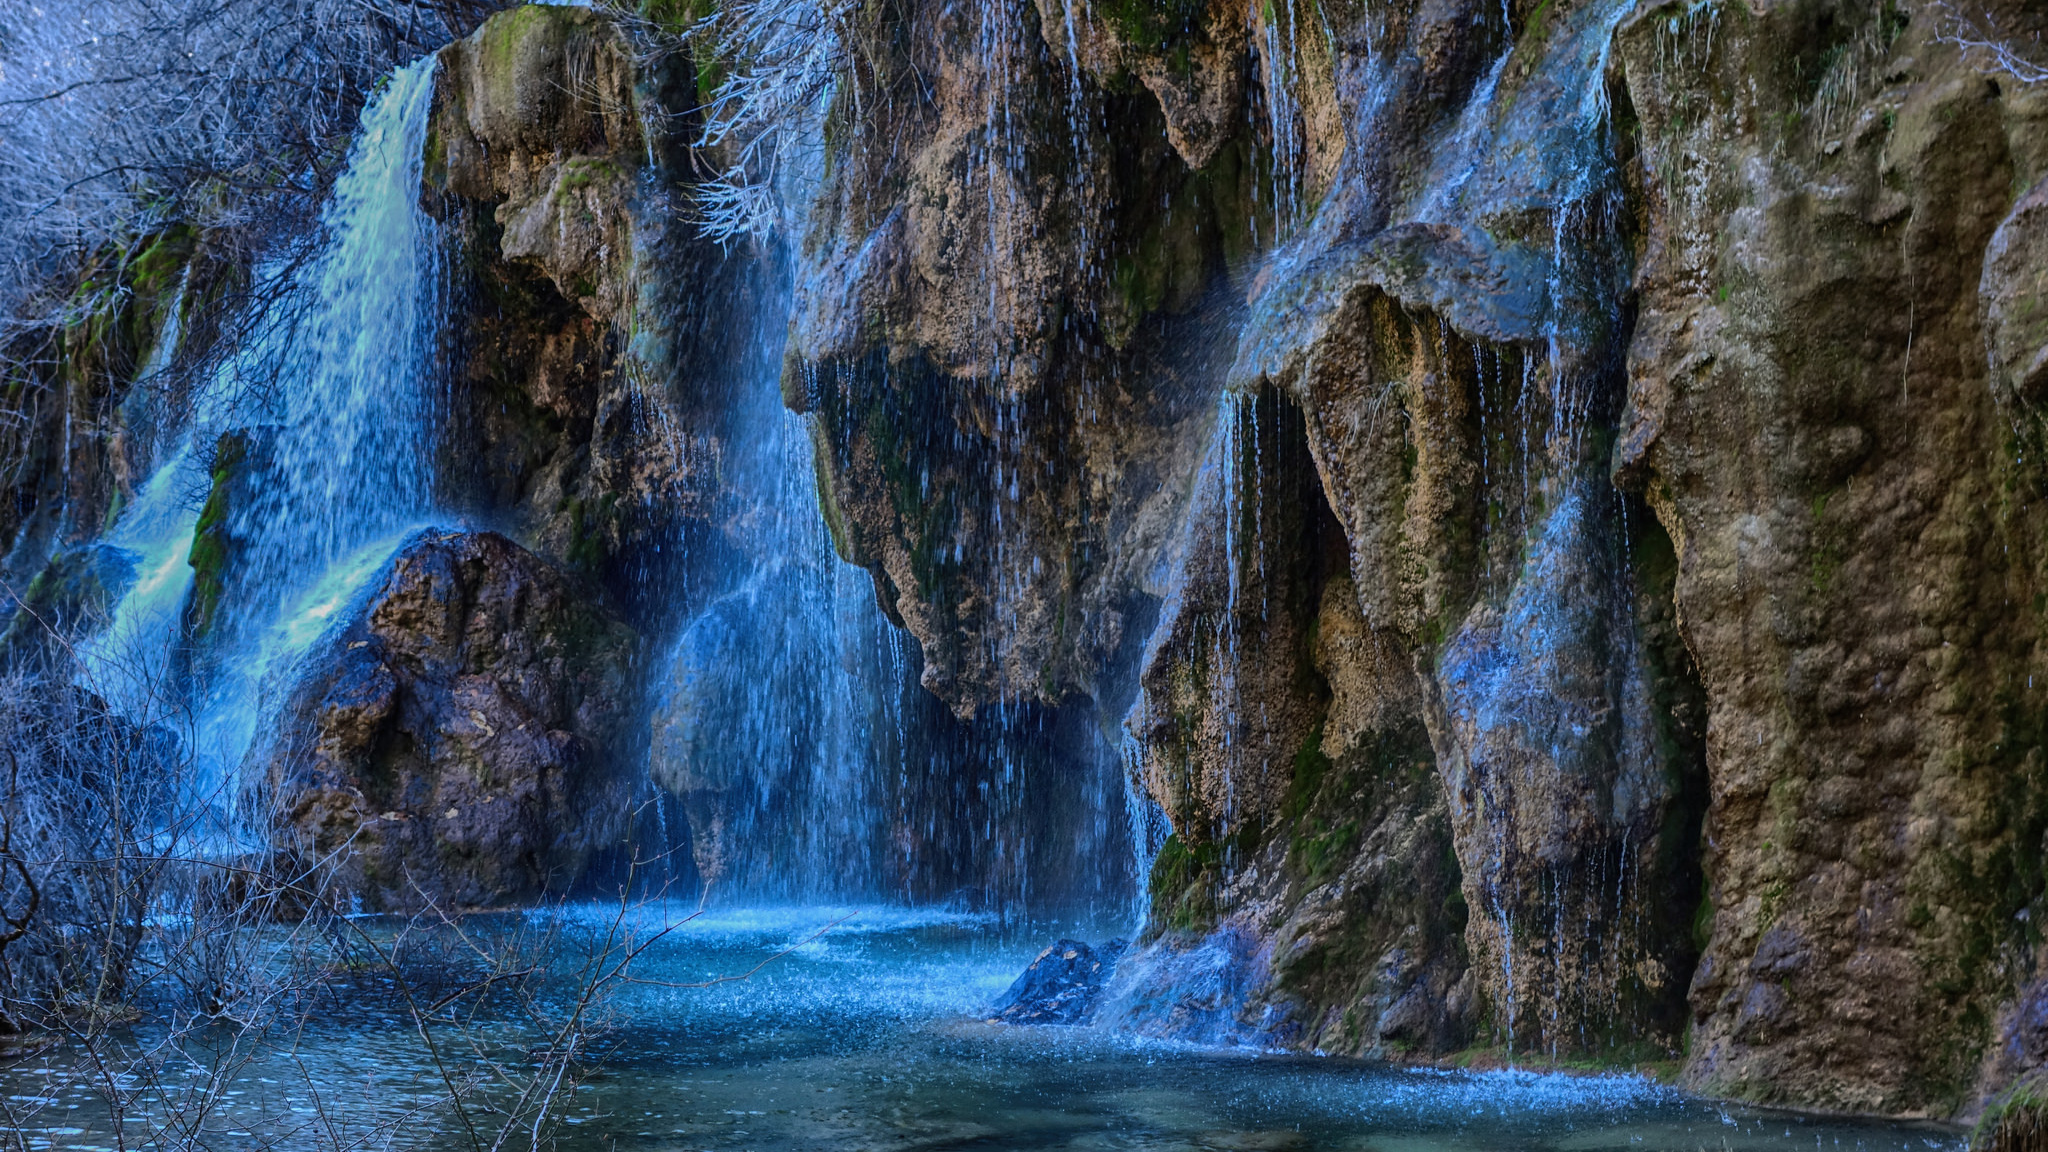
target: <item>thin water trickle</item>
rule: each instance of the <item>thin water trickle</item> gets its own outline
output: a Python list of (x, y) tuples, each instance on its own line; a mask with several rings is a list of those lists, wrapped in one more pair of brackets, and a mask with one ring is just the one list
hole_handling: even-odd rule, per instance
[[(1142, 740), (1123, 729), (1118, 749), (1122, 770), (1126, 825), (1131, 841), (1130, 847), (1134, 875), (1138, 881), (1133, 890), (1128, 931), (1135, 935), (1142, 932), (1150, 916), (1150, 900), (1147, 882), (1159, 853), (1172, 830), (1165, 812), (1146, 785), (1144, 777), (1145, 751)], [(1132, 711), (1138, 716), (1145, 712), (1145, 704), (1142, 692)]]

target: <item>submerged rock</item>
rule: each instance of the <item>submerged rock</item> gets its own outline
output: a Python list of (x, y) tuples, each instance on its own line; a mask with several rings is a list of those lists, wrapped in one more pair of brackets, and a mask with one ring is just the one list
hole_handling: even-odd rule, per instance
[(991, 1008), (990, 1021), (1019, 1024), (1079, 1024), (1089, 1019), (1128, 944), (1121, 939), (1111, 940), (1098, 949), (1078, 940), (1062, 939), (1043, 950)]
[(254, 753), (278, 829), (301, 867), (332, 863), (345, 889), (374, 909), (493, 905), (565, 889), (583, 878), (598, 854), (627, 837), (636, 793), (624, 753), (637, 635), (537, 557), (496, 533), (426, 531), (406, 542), (375, 589), (356, 601), (303, 667), (271, 741)]

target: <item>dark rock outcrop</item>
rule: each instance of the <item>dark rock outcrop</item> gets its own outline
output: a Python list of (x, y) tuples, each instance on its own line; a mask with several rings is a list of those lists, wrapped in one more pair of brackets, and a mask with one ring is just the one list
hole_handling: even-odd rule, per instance
[[(1067, 49), (1049, 37), (1073, 23), (1050, 6), (915, 4), (904, 18), (917, 37), (879, 39), (876, 77), (839, 97), (849, 132), (819, 196), (798, 277), (788, 394), (794, 408), (817, 416), (825, 505), (841, 555), (871, 570), (883, 608), (919, 640), (925, 684), (964, 717), (999, 699), (1061, 703), (1072, 690), (1114, 696), (1165, 586), (1182, 507), (1212, 422), (1230, 318), (1240, 305), (1226, 285), (1230, 259), (1246, 254), (1257, 179), (1242, 134), (1196, 145), (1210, 163), (1192, 172), (1171, 145), (1150, 93), (1107, 90), (1092, 73), (1066, 77), (1050, 63)], [(1107, 43), (1089, 55), (1119, 69), (1123, 56)], [(989, 107), (1000, 106), (1014, 132), (988, 122)], [(1007, 542), (1031, 539), (1028, 561)], [(1141, 327), (1154, 312), (1174, 321)]]
[[(109, 245), (82, 262), (76, 288), (57, 322), (25, 327), (10, 324), (0, 350), (0, 458), (8, 463), (0, 479), (0, 580), (21, 593), (45, 570), (66, 549), (88, 544), (116, 523), (154, 463), (168, 416), (185, 383), (169, 361), (159, 362), (167, 332), (176, 336), (194, 297), (210, 292), (232, 273), (195, 228), (178, 225)], [(0, 618), (14, 612), (12, 599), (0, 599)]]
[(13, 611), (0, 638), (0, 653), (11, 663), (61, 659), (63, 649), (106, 624), (121, 593), (135, 578), (133, 555), (107, 544), (91, 544), (58, 552), (10, 606)]
[(1097, 948), (1079, 940), (1061, 939), (1042, 951), (990, 1009), (988, 1021), (1017, 1024), (1080, 1024), (1091, 1016), (1128, 945), (1122, 940), (1112, 940)]
[(307, 659), (272, 739), (259, 747), (250, 765), (284, 840), (302, 866), (331, 859), (345, 887), (370, 908), (408, 909), (431, 902), (449, 908), (500, 904), (573, 887), (598, 855), (626, 840), (637, 795), (628, 749), (637, 636), (538, 558), (497, 534), (427, 531), (412, 536), (390, 561), (388, 574), (329, 631)]
[[(716, 513), (702, 462), (716, 458), (725, 415), (704, 401), (721, 390), (704, 384), (725, 370), (726, 350), (692, 344), (709, 314), (727, 322), (726, 299), (699, 296), (717, 279), (715, 249), (695, 235), (679, 202), (695, 93), (687, 52), (650, 65), (615, 21), (587, 7), (530, 5), (501, 12), (441, 54), (426, 160), (427, 204), (445, 222), (457, 253), (448, 355), (457, 417), (446, 430), (443, 453), (449, 502), (500, 525), (549, 561), (597, 579), (622, 600), (648, 592), (627, 574), (648, 568), (648, 551)], [(629, 603), (639, 616), (659, 610)]]

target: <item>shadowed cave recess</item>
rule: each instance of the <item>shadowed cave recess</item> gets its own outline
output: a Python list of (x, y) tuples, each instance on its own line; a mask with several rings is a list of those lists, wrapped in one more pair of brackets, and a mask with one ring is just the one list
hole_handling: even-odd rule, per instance
[(237, 246), (231, 225), (168, 212), (93, 250), (63, 315), (7, 329), (6, 660), (178, 751), (212, 851), (268, 872), (324, 867), (351, 914), (534, 907), (628, 891), (705, 910), (869, 908), (956, 918), (1012, 940), (1130, 939), (1086, 1026), (1118, 1038), (1438, 1066), (1637, 1071), (1703, 1096), (1840, 1113), (2033, 1125), (2048, 1028), (2039, 921), (2048, 910), (2048, 554), (2038, 497), (2048, 354), (2048, 81), (2038, 5), (1917, 0), (710, 0), (480, 9), (365, 89), (292, 242)]

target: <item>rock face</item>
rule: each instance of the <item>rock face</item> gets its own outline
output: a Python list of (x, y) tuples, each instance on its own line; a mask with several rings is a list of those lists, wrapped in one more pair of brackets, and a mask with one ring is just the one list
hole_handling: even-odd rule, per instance
[(1088, 1020), (1128, 944), (1117, 939), (1095, 948), (1079, 940), (1062, 939), (1043, 950), (990, 1009), (990, 1021), (1018, 1024), (1078, 1024)]
[(524, 6), (499, 13), (441, 53), (426, 165), (429, 200), (459, 254), (446, 362), (457, 412), (444, 444), (450, 503), (508, 529), (534, 550), (605, 585), (640, 616), (660, 613), (642, 599), (660, 592), (632, 574), (649, 568), (649, 551), (718, 513), (703, 463), (717, 459), (725, 414), (705, 405), (729, 355), (716, 336), (702, 337), (706, 310), (724, 316), (725, 301), (699, 299), (719, 282), (715, 249), (696, 237), (673, 201), (696, 95), (686, 58), (649, 66), (614, 21), (587, 7)]
[[(1948, 1112), (1971, 1107), (2029, 1058), (2014, 998), (2036, 971), (2044, 816), (2039, 718), (2043, 707), (2038, 417), (2023, 396), (2041, 333), (2023, 319), (2040, 299), (2039, 266), (2020, 271), (2042, 225), (2033, 192), (2048, 165), (2048, 93), (2021, 85), (1947, 43), (1938, 5), (1869, 13), (1802, 5), (1701, 19), (1659, 10), (1625, 25), (1617, 41), (1640, 131), (1651, 216), (1616, 469), (1645, 492), (1678, 547), (1678, 618), (1706, 690), (1712, 793), (1704, 852), (1709, 887), (1699, 920), (1705, 950), (1692, 982), (1691, 1082), (1712, 1090), (1860, 1110)], [(2009, 4), (1992, 15), (2019, 38), (2038, 31), (2040, 15)]]
[[(1060, 703), (1075, 686), (1101, 697), (1117, 695), (1159, 599), (1182, 503), (1213, 419), (1225, 331), (1216, 323), (1238, 307), (1223, 284), (1229, 259), (1242, 253), (1255, 178), (1243, 146), (1217, 146), (1209, 169), (1193, 174), (1169, 147), (1154, 99), (1138, 92), (1106, 96), (1088, 76), (1068, 80), (1048, 67), (1054, 47), (1040, 33), (1071, 23), (1015, 2), (990, 5), (917, 4), (919, 36), (886, 43), (861, 116), (846, 89), (835, 112), (852, 132), (834, 153), (799, 271), (789, 393), (794, 407), (817, 416), (828, 513), (841, 554), (873, 572), (880, 602), (921, 644), (926, 685), (965, 717), (999, 698)], [(1140, 333), (1140, 317), (1165, 308), (1180, 320)], [(1001, 132), (989, 126), (990, 103), (1005, 109)]]
[[(836, 530), (926, 652), (926, 684), (964, 712), (995, 697), (1088, 695), (1139, 740), (1138, 771), (1176, 830), (1153, 870), (1156, 947), (1218, 956), (1245, 994), (1224, 1011), (1282, 1041), (1346, 1051), (1442, 1050), (1475, 1041), (1545, 1048), (1679, 1045), (1699, 873), (1693, 849), (1704, 789), (1696, 680), (1673, 627), (1670, 551), (1647, 508), (1609, 484), (1604, 434), (1621, 407), (1630, 261), (1629, 187), (1610, 128), (1604, 60), (1622, 4), (1573, 4), (1509, 27), (1489, 4), (1347, 6), (1310, 33), (1299, 12), (1219, 3), (1077, 11), (948, 10), (952, 36), (910, 41), (901, 68), (933, 79), (934, 98), (874, 130), (915, 143), (897, 168), (839, 164), (820, 202), (798, 316), (796, 402), (821, 417)], [(945, 289), (963, 281), (990, 285), (985, 313)], [(1159, 620), (1137, 660), (1124, 623), (1152, 616)], [(1000, 168), (954, 162), (980, 149), (1008, 158)], [(1208, 949), (1212, 932), (1248, 944)]]
[[(166, 335), (193, 321), (191, 299), (212, 291), (232, 270), (192, 227), (179, 225), (137, 237), (88, 259), (62, 324), (10, 325), (0, 353), (0, 454), (9, 463), (0, 486), (0, 580), (29, 599), (66, 589), (83, 592), (90, 603), (105, 592), (78, 585), (81, 564), (98, 565), (82, 548), (117, 522), (157, 460), (160, 436), (184, 382), (163, 355)], [(17, 604), (9, 597), (0, 608), (17, 634), (37, 625), (13, 618)], [(40, 580), (42, 594), (28, 592)]]
[[(2038, 6), (1993, 3), (1965, 29), (1949, 5), (1586, 1), (1253, 5), (913, 5), (904, 36), (872, 40), (874, 71), (843, 92), (801, 278), (791, 403), (817, 416), (834, 532), (927, 654), (926, 684), (964, 714), (997, 699), (1086, 697), (1137, 739), (1136, 770), (1175, 830), (1154, 864), (1151, 943), (1124, 965), (1131, 1026), (1352, 1051), (1434, 1053), (1474, 1044), (1616, 1059), (1682, 1054), (1693, 1087), (1766, 1100), (1888, 1113), (1967, 1114), (2046, 1053), (2032, 1010), (2043, 874), (2040, 464), (2048, 88), (1999, 67), (1984, 28), (2023, 52), (2041, 30)], [(851, 103), (917, 77), (926, 99)]]
[(387, 576), (336, 625), (304, 671), (269, 743), (259, 747), (250, 771), (301, 865), (332, 859), (347, 890), (372, 909), (491, 906), (572, 888), (604, 852), (625, 847), (638, 795), (628, 757), (636, 636), (541, 561), (499, 534), (428, 531), (411, 537), (390, 562)]

